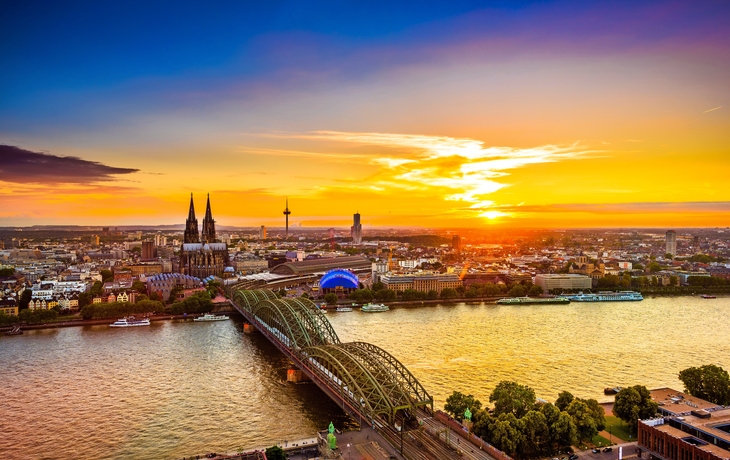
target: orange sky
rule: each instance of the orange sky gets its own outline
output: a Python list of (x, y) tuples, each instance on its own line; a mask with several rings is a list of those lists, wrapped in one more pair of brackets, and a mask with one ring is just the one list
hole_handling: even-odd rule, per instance
[[(218, 225), (282, 226), (285, 197), (289, 197), (294, 226), (350, 226), (353, 212), (361, 212), (364, 226), (470, 227), (687, 227), (730, 226), (730, 57), (727, 34), (710, 12), (684, 29), (673, 26), (687, 15), (680, 6), (659, 14), (651, 8), (632, 13), (653, 21), (621, 22), (561, 33), (555, 24), (562, 23), (548, 6), (529, 6), (525, 23), (505, 12), (517, 25), (494, 32), (480, 26), (479, 11), (412, 27), (391, 35), (347, 41), (336, 35), (265, 33), (254, 41), (267, 59), (255, 73), (241, 75), (238, 51), (216, 67), (167, 74), (139, 75), (118, 81), (35, 93), (33, 98), (8, 99), (19, 109), (16, 117), (0, 109), (0, 144), (49, 155), (50, 167), (18, 150), (0, 157), (0, 227), (45, 224), (183, 224), (191, 191), (201, 216), (208, 192)], [(39, 95), (47, 95), (48, 110), (33, 111)], [(283, 49), (299, 49), (307, 58), (300, 62)], [(73, 165), (63, 157), (79, 157)], [(430, 39), (436, 29), (440, 40)]]

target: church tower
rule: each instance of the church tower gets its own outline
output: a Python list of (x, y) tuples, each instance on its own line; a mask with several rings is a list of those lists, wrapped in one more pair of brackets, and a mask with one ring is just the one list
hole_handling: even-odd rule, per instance
[(194, 206), (193, 201), (193, 196), (191, 192), (191, 195), (189, 213), (188, 217), (186, 221), (186, 225), (184, 235), (184, 243), (199, 243), (198, 222), (195, 216)]
[(204, 219), (202, 223), (202, 243), (212, 243), (216, 241), (215, 221), (213, 220), (210, 205), (210, 198), (208, 193), (207, 206), (206, 211)]

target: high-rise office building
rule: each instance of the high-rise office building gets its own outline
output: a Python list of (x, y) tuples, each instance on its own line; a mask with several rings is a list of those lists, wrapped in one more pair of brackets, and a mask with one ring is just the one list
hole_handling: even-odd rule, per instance
[(459, 235), (454, 235), (452, 238), (452, 250), (456, 252), (460, 252), (461, 248), (461, 239)]
[(265, 240), (267, 237), (267, 231), (265, 226), (263, 224), (260, 228), (259, 235), (259, 239), (261, 240)]
[(142, 247), (141, 256), (142, 260), (151, 260), (156, 257), (156, 253), (153, 241), (142, 241)]
[(671, 256), (676, 256), (677, 252), (676, 247), (676, 232), (672, 230), (666, 231), (666, 253), (673, 255)]
[(362, 244), (362, 226), (360, 222), (360, 214), (356, 212), (353, 216), (353, 225), (351, 228), (352, 244)]

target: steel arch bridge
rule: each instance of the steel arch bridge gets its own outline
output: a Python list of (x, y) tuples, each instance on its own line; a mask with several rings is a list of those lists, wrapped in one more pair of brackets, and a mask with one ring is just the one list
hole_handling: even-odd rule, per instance
[(326, 392), (334, 399), (348, 405), (351, 412), (371, 421), (382, 418), (392, 425), (398, 416), (409, 417), (421, 406), (429, 406), (433, 411), (433, 399), (408, 369), (388, 352), (374, 345), (362, 342), (342, 343), (323, 312), (309, 299), (279, 299), (271, 290), (234, 290), (232, 297), (235, 307)]

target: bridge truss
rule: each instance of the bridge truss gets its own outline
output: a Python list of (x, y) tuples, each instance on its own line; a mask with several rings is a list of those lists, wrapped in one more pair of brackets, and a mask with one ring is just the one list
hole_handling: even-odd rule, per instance
[(309, 299), (279, 299), (271, 290), (239, 290), (232, 290), (232, 298), (237, 309), (256, 327), (266, 335), (306, 373), (332, 397), (347, 404), (352, 412), (372, 422), (380, 418), (392, 425), (397, 418), (406, 417), (416, 413), (418, 407), (430, 406), (433, 411), (433, 399), (408, 369), (388, 352), (372, 344), (361, 342), (342, 343), (323, 312)]

